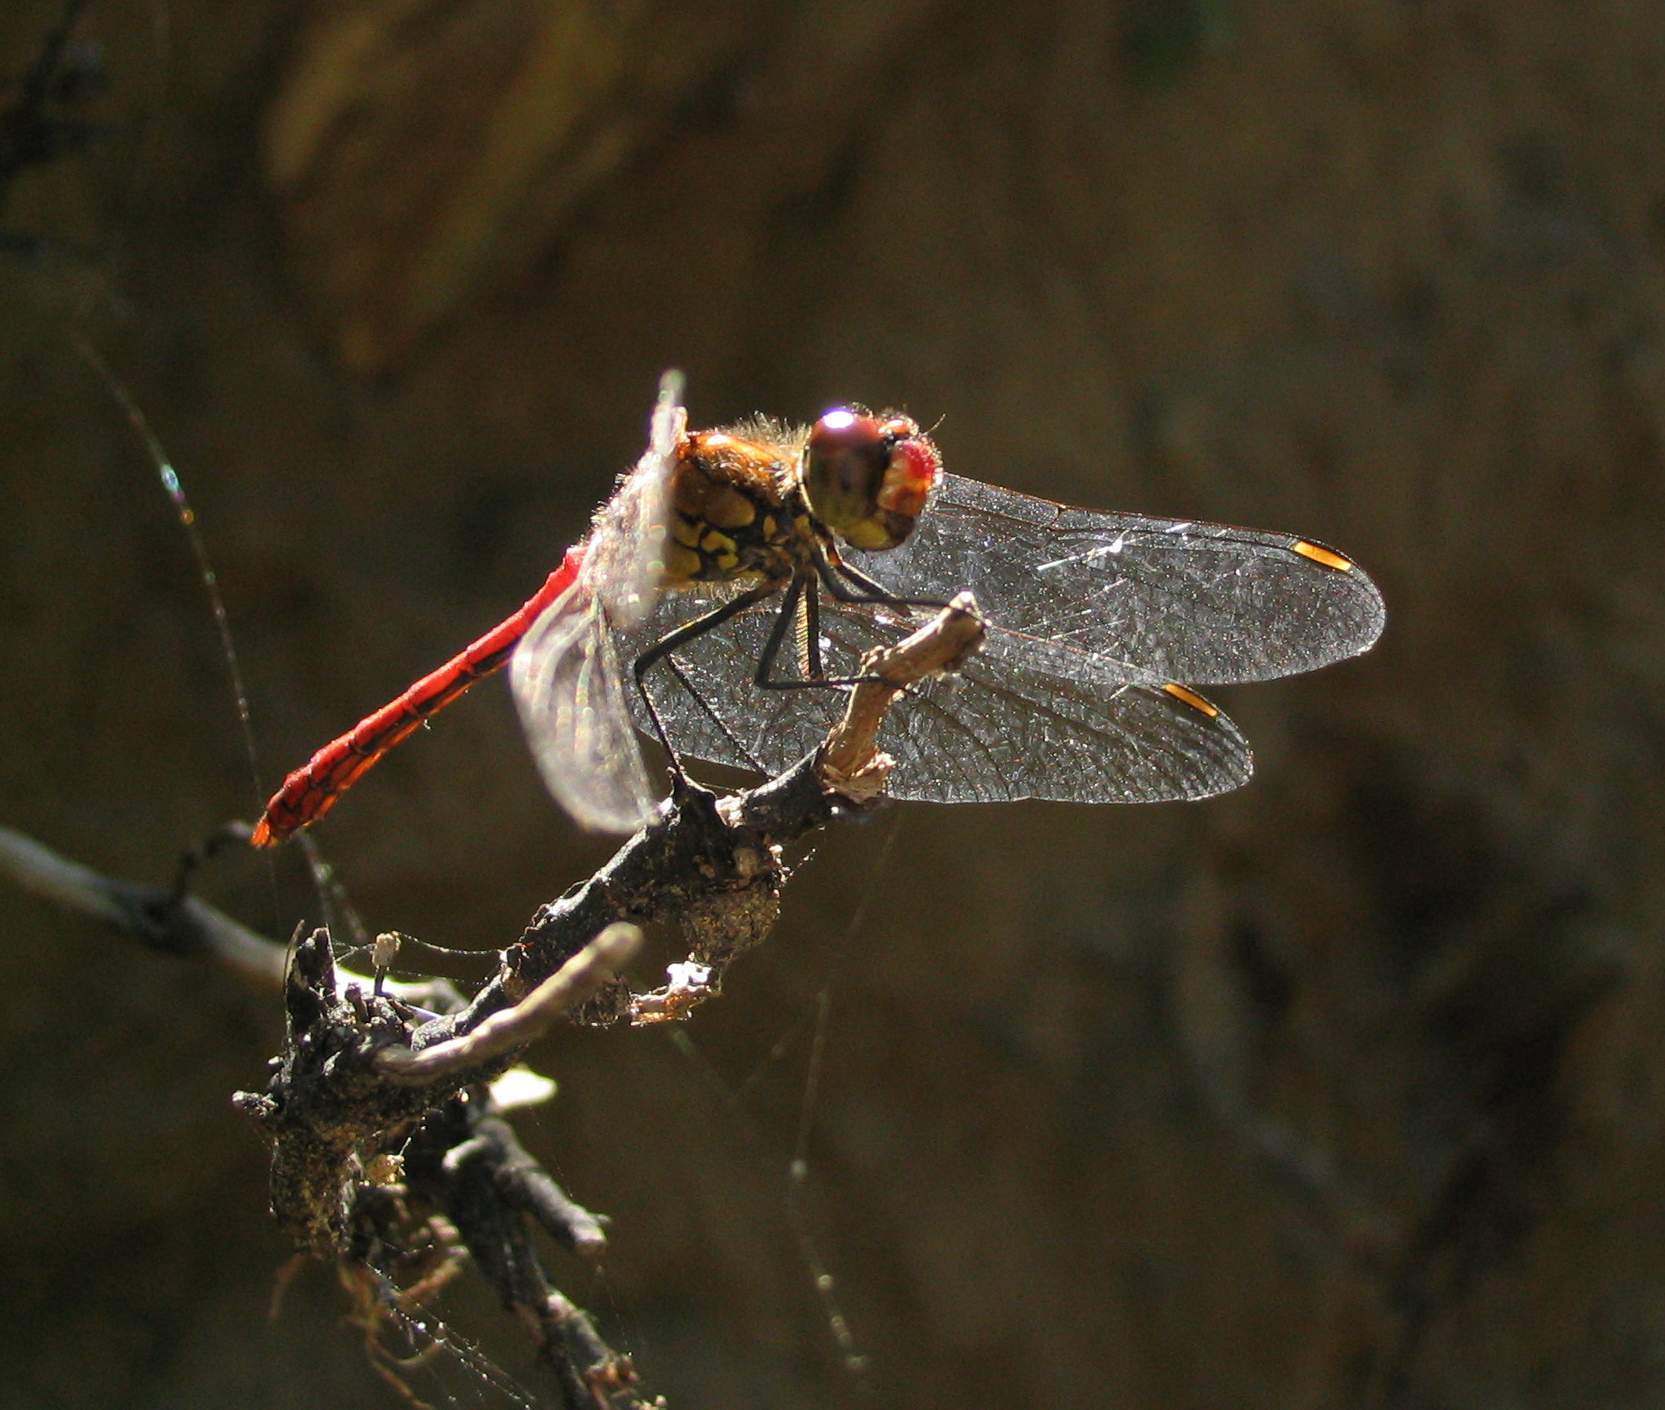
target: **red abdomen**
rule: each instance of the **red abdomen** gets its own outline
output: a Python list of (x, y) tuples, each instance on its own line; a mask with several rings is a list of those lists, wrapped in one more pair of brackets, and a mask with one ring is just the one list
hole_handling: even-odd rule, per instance
[(267, 805), (251, 839), (254, 846), (272, 846), (325, 815), (339, 796), (426, 720), (466, 692), (475, 682), (501, 668), (538, 617), (575, 583), (583, 551), (574, 547), (537, 592), (521, 608), (439, 668), (414, 683), (397, 698), (362, 720), (352, 729), (319, 749), (305, 765), (289, 774)]

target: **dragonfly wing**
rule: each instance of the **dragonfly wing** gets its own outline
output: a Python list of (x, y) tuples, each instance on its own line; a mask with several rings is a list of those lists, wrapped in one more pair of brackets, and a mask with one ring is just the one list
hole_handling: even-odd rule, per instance
[[(1117, 662), (1100, 660), (1069, 646), (995, 629), (958, 675), (927, 682), (894, 705), (880, 741), (897, 762), (889, 790), (895, 797), (950, 802), (1036, 798), (1086, 802), (1141, 802), (1205, 797), (1240, 786), (1253, 770), (1248, 745), (1230, 720), (1187, 690), (1175, 695), (1158, 683), (1126, 681)], [(837, 688), (762, 692), (752, 683), (752, 667), (768, 634), (771, 616), (764, 608), (684, 645), (673, 654), (677, 669), (652, 678), (656, 702), (679, 748), (692, 756), (772, 772), (785, 768), (816, 745), (844, 708), (845, 693)], [(826, 604), (822, 608), (823, 645), (829, 674), (854, 673), (863, 653), (918, 626), (870, 610)]]
[[(837, 689), (766, 691), (755, 686), (754, 676), (774, 619), (773, 603), (767, 602), (676, 649), (669, 662), (655, 667), (646, 681), (676, 749), (690, 757), (772, 773), (785, 768), (814, 746), (843, 708), (843, 694)], [(693, 588), (667, 593), (646, 619), (621, 635), (621, 651), (637, 655), (670, 632), (735, 593), (732, 584), (700, 584)], [(630, 701), (640, 729), (651, 734), (651, 727), (638, 699)]]
[(880, 740), (897, 762), (888, 791), (897, 798), (942, 801), (1013, 801), (1030, 798), (1091, 803), (1136, 803), (1205, 798), (1243, 785), (1253, 772), (1250, 746), (1230, 719), (1193, 692), (1126, 680), (1113, 669), (1099, 682), (1053, 653), (1033, 651), (1034, 642), (992, 629), (981, 651), (964, 663), (959, 675), (935, 679), (897, 703)]
[[(1046, 641), (991, 627), (981, 650), (969, 658), (958, 673), (929, 681), (896, 703), (880, 741), (897, 762), (888, 790), (896, 798), (949, 802), (1042, 799), (1095, 803), (1135, 803), (1204, 798), (1242, 786), (1253, 772), (1249, 745), (1229, 718), (1185, 687), (1126, 680), (1119, 661), (1098, 659), (1065, 643)], [(845, 611), (823, 620), (840, 653), (859, 654), (895, 631), (867, 615)]]
[(1106, 664), (1120, 663), (1119, 680), (1157, 685), (1173, 679), (1215, 684), (1266, 679), (1319, 667), (1366, 650), (1380, 634), (1385, 616), (1380, 593), (1362, 570), (1338, 553), (1297, 536), (1195, 522), (1078, 509), (946, 474), (908, 543), (890, 552), (849, 555), (855, 563), (900, 597), (943, 598), (969, 588), (990, 622), (1033, 638), (1062, 642)]
[(510, 660), (511, 691), (546, 787), (581, 826), (600, 831), (626, 833), (634, 831), (654, 816), (655, 802), (631, 722), (626, 686), (614, 638), (601, 608), (579, 585), (562, 596), (534, 624)]
[(598, 509), (586, 546), (581, 575), (582, 586), (594, 601), (601, 603), (614, 626), (627, 627), (646, 617), (657, 600), (665, 566), (665, 546), (668, 536), (672, 474), (686, 427), (686, 412), (681, 403), (683, 380), (680, 373), (668, 372), (662, 377), (657, 405), (651, 421), (649, 445), (634, 467), (621, 477), (613, 495)]

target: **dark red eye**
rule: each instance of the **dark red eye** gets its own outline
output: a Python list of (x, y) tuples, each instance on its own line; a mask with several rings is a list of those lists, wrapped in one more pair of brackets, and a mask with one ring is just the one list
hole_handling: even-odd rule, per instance
[(842, 460), (847, 457), (856, 463), (866, 462), (881, 468), (888, 457), (886, 428), (874, 417), (841, 408), (824, 413), (813, 428), (810, 439), (810, 453), (816, 456)]
[(941, 468), (935, 448), (909, 417), (894, 415), (881, 418), (843, 407), (823, 414), (810, 433), (801, 479), (810, 505), (821, 521), (855, 548), (882, 549), (898, 546), (909, 536)]

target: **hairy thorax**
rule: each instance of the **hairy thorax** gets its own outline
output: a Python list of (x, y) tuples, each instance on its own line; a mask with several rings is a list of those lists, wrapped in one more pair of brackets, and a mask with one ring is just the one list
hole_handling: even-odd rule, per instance
[(794, 447), (773, 440), (749, 439), (729, 432), (709, 431), (688, 434), (680, 448), (672, 479), (670, 537), (666, 557), (666, 582), (788, 581), (809, 558), (818, 534), (796, 486)]

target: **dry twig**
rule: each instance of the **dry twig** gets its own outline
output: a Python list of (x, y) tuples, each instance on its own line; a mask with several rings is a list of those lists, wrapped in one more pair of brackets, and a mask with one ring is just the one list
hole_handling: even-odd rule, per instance
[[(965, 594), (912, 636), (868, 655), (845, 715), (821, 748), (775, 779), (724, 800), (692, 784), (680, 788), (655, 823), (634, 837), (591, 879), (538, 910), (522, 935), (503, 952), (498, 973), (466, 1003), (448, 986), (421, 991), (439, 1016), (411, 1007), (412, 986), (385, 985), (337, 969), (329, 934), (320, 928), (284, 950), (192, 897), (103, 877), (15, 833), (0, 828), (0, 869), (32, 891), (167, 950), (212, 958), (266, 983), (282, 976), (287, 1022), (285, 1046), (263, 1091), (238, 1093), (235, 1101), (272, 1139), (272, 1211), (305, 1249), (392, 1281), (404, 1250), (431, 1245), (435, 1228), (446, 1230), (533, 1335), (570, 1408), (648, 1407), (629, 1362), (606, 1346), (585, 1313), (549, 1284), (536, 1252), (531, 1223), (586, 1260), (598, 1260), (606, 1245), (601, 1220), (573, 1202), (519, 1144), (491, 1094), (490, 1081), (561, 1012), (587, 1024), (646, 1023), (681, 1017), (719, 990), (725, 966), (768, 934), (788, 872), (781, 858), (785, 845), (876, 798), (891, 767), (876, 743), (887, 709), (911, 686), (958, 664), (982, 639), (974, 604)], [(620, 973), (638, 948), (641, 926), (655, 921), (680, 926), (689, 951), (659, 989), (634, 993)]]

